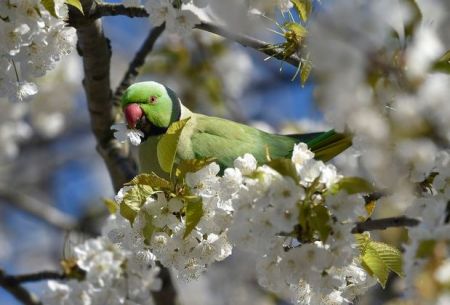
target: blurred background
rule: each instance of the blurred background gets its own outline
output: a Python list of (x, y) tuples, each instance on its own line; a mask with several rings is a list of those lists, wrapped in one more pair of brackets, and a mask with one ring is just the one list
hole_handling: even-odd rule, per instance
[[(30, 273), (45, 270), (60, 270), (60, 262), (72, 244), (98, 232), (108, 212), (101, 200), (114, 196), (111, 183), (102, 160), (96, 151), (81, 81), (83, 76), (81, 59), (75, 51), (60, 62), (56, 69), (37, 81), (39, 92), (32, 101), (21, 104), (13, 104), (1, 99), (0, 126), (0, 265), (8, 274)], [(321, 113), (315, 108), (313, 100), (314, 83), (311, 79), (303, 88), (298, 78), (291, 80), (297, 69), (274, 59), (265, 60), (265, 56), (256, 51), (222, 39), (212, 34), (194, 30), (191, 36), (184, 38), (163, 34), (154, 51), (150, 54), (138, 80), (155, 80), (165, 84), (177, 92), (184, 104), (196, 112), (223, 117), (242, 122), (273, 132), (287, 133), (326, 130)], [(183, 304), (281, 304), (286, 303), (258, 286), (255, 277), (255, 265), (247, 255), (235, 251), (230, 258), (211, 267), (198, 281), (176, 284), (184, 287), (179, 292)], [(105, 34), (111, 40), (112, 50), (111, 80), (113, 88), (117, 86), (130, 62), (151, 28), (147, 18), (105, 17), (104, 22)], [(7, 293), (0, 289), (0, 304), (19, 304)], [(268, 31), (259, 34), (272, 42), (281, 38)], [(33, 291), (38, 292), (42, 283), (26, 285)], [(376, 304), (382, 302), (382, 297), (378, 296)]]

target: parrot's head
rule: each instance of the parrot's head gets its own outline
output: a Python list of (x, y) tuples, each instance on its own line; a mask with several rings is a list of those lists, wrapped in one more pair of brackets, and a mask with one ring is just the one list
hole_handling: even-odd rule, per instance
[(129, 128), (133, 128), (141, 130), (147, 136), (165, 133), (170, 124), (180, 119), (181, 113), (181, 107), (179, 99), (171, 89), (159, 83), (152, 81), (141, 82), (136, 83), (127, 88), (122, 97), (121, 101), (121, 105)]

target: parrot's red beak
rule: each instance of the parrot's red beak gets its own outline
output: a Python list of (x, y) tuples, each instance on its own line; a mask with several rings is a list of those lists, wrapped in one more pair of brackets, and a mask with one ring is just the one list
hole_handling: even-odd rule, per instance
[(127, 105), (124, 109), (124, 112), (127, 123), (129, 128), (135, 128), (137, 124), (138, 121), (142, 118), (143, 114), (143, 112), (141, 108), (138, 104), (135, 103)]

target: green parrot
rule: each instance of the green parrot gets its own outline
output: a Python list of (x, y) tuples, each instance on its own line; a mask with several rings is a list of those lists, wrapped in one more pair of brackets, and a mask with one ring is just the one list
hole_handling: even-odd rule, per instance
[(351, 145), (351, 138), (333, 131), (295, 135), (280, 135), (267, 133), (256, 128), (225, 119), (193, 113), (183, 105), (173, 90), (159, 83), (152, 81), (133, 83), (124, 93), (121, 100), (121, 105), (129, 128), (138, 129), (144, 134), (143, 142), (139, 146), (139, 173), (146, 173), (154, 172), (159, 175), (165, 177), (169, 175), (160, 166), (157, 156), (157, 145), (172, 123), (189, 118), (181, 132), (174, 161), (205, 158), (213, 158), (220, 166), (222, 171), (228, 167), (233, 167), (233, 161), (246, 153), (252, 154), (260, 164), (266, 163), (268, 154), (272, 159), (281, 158), (290, 158), (295, 144), (303, 141), (315, 154), (315, 158), (320, 160), (327, 161), (346, 149)]

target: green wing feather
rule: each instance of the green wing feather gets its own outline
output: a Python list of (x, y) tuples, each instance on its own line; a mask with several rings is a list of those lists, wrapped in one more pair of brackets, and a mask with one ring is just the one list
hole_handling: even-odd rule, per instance
[(299, 135), (291, 135), (287, 136), (283, 135), (270, 134), (249, 126), (223, 119), (196, 114), (195, 113), (186, 127), (193, 129), (186, 133), (189, 139), (182, 139), (190, 144), (180, 148), (179, 157), (183, 159), (188, 158), (208, 158), (212, 157), (216, 158), (221, 167), (229, 167), (233, 166), (233, 161), (238, 157), (250, 152), (260, 164), (267, 162), (267, 153), (272, 159), (281, 158), (288, 158), (292, 155), (293, 147), (296, 143), (301, 142), (307, 143), (315, 154), (317, 159), (327, 161), (351, 145), (347, 137), (332, 131), (321, 133), (315, 133)]

